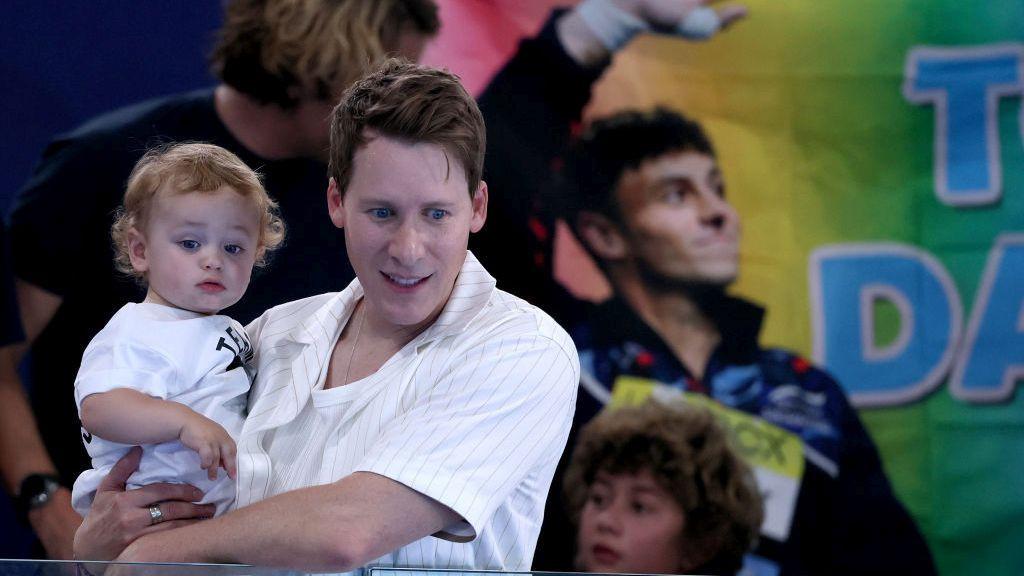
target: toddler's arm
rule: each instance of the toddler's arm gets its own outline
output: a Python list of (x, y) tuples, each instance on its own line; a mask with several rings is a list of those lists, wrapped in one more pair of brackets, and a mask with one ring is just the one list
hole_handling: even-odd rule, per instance
[(105, 392), (91, 394), (82, 399), (80, 414), (83, 426), (90, 433), (107, 440), (127, 444), (148, 444), (177, 440), (198, 453), (202, 468), (208, 471), (210, 480), (215, 480), (218, 466), (223, 468), (233, 480), (236, 472), (235, 443), (223, 427), (181, 403), (152, 397), (132, 389), (117, 388)]

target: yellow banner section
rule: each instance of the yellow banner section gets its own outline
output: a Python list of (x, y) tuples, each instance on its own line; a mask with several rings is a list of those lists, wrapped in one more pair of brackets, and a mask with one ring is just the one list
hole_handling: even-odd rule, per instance
[(797, 435), (757, 417), (723, 405), (704, 395), (686, 392), (668, 387), (653, 380), (632, 376), (620, 376), (615, 380), (609, 406), (614, 407), (640, 404), (655, 393), (659, 398), (669, 395), (677, 396), (687, 402), (707, 408), (716, 415), (729, 431), (734, 448), (752, 467), (765, 469), (790, 478), (801, 479), (804, 469), (804, 451), (802, 441)]

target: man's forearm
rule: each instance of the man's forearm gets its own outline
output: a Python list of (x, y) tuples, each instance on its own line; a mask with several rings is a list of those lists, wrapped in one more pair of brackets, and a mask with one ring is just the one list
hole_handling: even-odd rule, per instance
[(238, 563), (287, 568), (313, 572), (350, 570), (459, 521), (459, 516), (443, 505), (390, 479), (370, 473), (355, 473), (332, 484), (291, 491), (213, 519), (141, 538), (131, 545), (119, 559), (125, 561), (162, 561)]
[(3, 408), (3, 418), (0, 418), (0, 472), (2, 472), (4, 484), (9, 494), (15, 494), (22, 479), (32, 473), (56, 474), (56, 469), (46, 450), (38, 430), (36, 421), (30, 407), (29, 401), (15, 368), (15, 358), (20, 356), (20, 350), (12, 346), (0, 348), (0, 404)]
[(131, 545), (118, 560), (128, 561), (205, 562), (251, 564), (261, 566), (281, 567), (306, 571), (346, 571), (358, 566), (355, 542), (347, 553), (340, 544), (350, 538), (328, 511), (332, 507), (322, 500), (330, 498), (328, 487), (316, 487), (290, 493), (234, 511), (223, 516), (200, 522), (179, 529), (162, 532), (141, 538)]
[[(0, 420), (0, 469), (5, 487), (9, 494), (15, 494), (22, 480), (31, 474), (56, 474), (56, 469), (42, 442), (27, 396), (15, 370), (16, 361), (21, 355), (21, 350), (9, 346), (0, 348), (0, 404), (5, 412)], [(29, 512), (28, 519), (51, 559), (71, 559), (73, 534), (82, 520), (70, 506), (70, 491), (62, 486), (46, 505)]]
[(25, 342), (0, 347), (0, 404), (5, 414), (0, 420), (0, 468), (6, 488), (13, 494), (24, 477), (32, 473), (53, 473), (57, 470), (46, 449), (42, 439), (26, 393), (18, 374), (17, 367), (29, 348), (55, 314), (62, 301), (60, 297), (35, 285), (19, 279), (16, 283), (20, 317), (25, 336)]

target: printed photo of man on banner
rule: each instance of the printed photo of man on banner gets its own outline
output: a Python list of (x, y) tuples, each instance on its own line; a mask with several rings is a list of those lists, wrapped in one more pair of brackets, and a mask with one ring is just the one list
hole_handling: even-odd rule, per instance
[[(581, 124), (627, 109), (670, 108), (701, 124), (713, 143), (729, 203), (742, 218), (738, 276), (728, 293), (759, 303), (766, 310), (760, 344), (794, 351), (835, 378), (875, 442), (895, 494), (923, 534), (940, 574), (1015, 573), (1024, 570), (1019, 544), (1024, 536), (1024, 496), (1019, 478), (1024, 457), (1024, 401), (1016, 391), (1024, 376), (1024, 105), (1024, 4), (1007, 0), (969, 6), (952, 0), (905, 3), (824, 1), (798, 4), (749, 0), (745, 19), (706, 42), (686, 41), (670, 33), (640, 33), (616, 54), (596, 85)], [(445, 30), (425, 56), (482, 85), (514, 48), (516, 39), (537, 31), (547, 14), (536, 5), (521, 9), (496, 2), (486, 9), (441, 2)], [(563, 219), (554, 224), (554, 274), (576, 298), (601, 303), (614, 291)], [(475, 57), (470, 57), (452, 29), (487, 31), (476, 39)]]

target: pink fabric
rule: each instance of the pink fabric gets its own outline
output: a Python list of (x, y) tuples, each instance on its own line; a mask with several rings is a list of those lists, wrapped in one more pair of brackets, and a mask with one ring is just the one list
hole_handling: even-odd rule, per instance
[(513, 55), (520, 39), (537, 33), (553, 7), (575, 5), (572, 0), (530, 0), (526, 2), (519, 0), (438, 0), (442, 25), (439, 35), (426, 49), (422, 58), (423, 63), (433, 66), (444, 67), (459, 75), (467, 89), (474, 95), (479, 95), (495, 72)]

